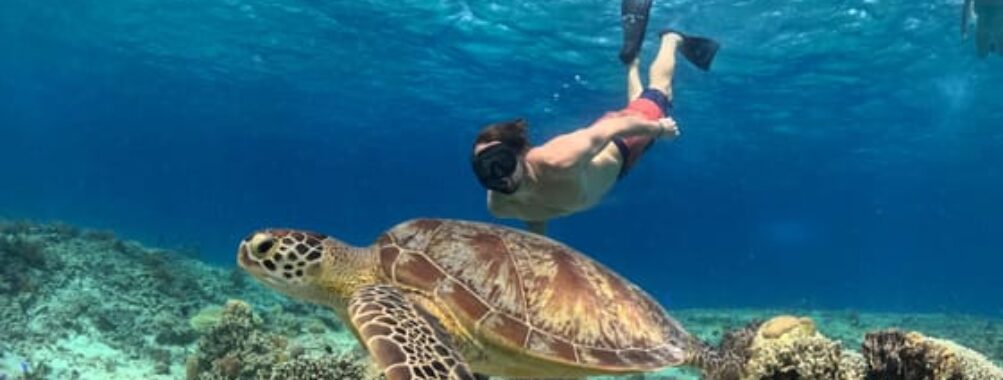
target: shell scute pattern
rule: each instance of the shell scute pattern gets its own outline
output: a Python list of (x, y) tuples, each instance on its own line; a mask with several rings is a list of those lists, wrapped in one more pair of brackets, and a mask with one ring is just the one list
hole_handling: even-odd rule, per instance
[(481, 319), (482, 323), (477, 327), (482, 330), (490, 331), (505, 341), (512, 346), (523, 347), (528, 340), (531, 332), (530, 326), (523, 321), (518, 320), (511, 316), (500, 312), (492, 312), (491, 314)]
[(569, 338), (582, 345), (597, 348), (619, 349), (632, 348), (640, 349), (657, 347), (663, 343), (666, 335), (665, 326), (679, 327), (667, 318), (660, 306), (642, 291), (598, 263), (553, 240), (530, 236), (507, 230), (503, 232), (513, 254), (519, 257), (519, 261), (527, 264), (523, 269), (526, 294), (532, 295), (529, 299), (529, 311), (534, 326), (559, 336)]
[(435, 289), (442, 281), (446, 279), (446, 275), (438, 268), (424, 255), (407, 252), (403, 252), (397, 259), (395, 272), (396, 276), (396, 281), (414, 286), (421, 289)]
[[(431, 238), (444, 223), (434, 220), (421, 219), (407, 222), (397, 225), (385, 234), (385, 238), (401, 249), (419, 252), (425, 252), (427, 246)], [(380, 241), (384, 241), (382, 236)]]
[(457, 228), (450, 228), (442, 231), (433, 239), (429, 248), (429, 255), (442, 266), (445, 271), (457, 279), (494, 308), (519, 320), (526, 320), (526, 298), (523, 292), (521, 273), (505, 244), (497, 235), (480, 231), (470, 231)]
[(491, 310), (490, 306), (482, 300), (470, 290), (455, 280), (451, 279), (445, 282), (432, 291), (453, 310), (459, 313), (467, 318), (467, 327), (470, 328), (474, 325), (469, 321), (483, 321), (488, 317)]
[(641, 290), (601, 265), (558, 242), (546, 238), (492, 225), (458, 221), (418, 220), (401, 224), (389, 231), (380, 252), (383, 268), (387, 275), (399, 283), (425, 290), (437, 296), (461, 318), (461, 322), (476, 333), (494, 337), (537, 356), (572, 364), (610, 368), (653, 368), (677, 364), (683, 360), (686, 333), (679, 324), (666, 315), (659, 305)]

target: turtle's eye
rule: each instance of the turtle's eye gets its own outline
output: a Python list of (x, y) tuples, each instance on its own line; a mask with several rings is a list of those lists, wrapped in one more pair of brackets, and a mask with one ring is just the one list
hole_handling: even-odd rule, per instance
[(258, 233), (251, 237), (250, 242), (246, 243), (249, 247), (250, 253), (259, 259), (267, 258), (266, 257), (276, 245), (276, 239), (269, 234), (263, 233)]

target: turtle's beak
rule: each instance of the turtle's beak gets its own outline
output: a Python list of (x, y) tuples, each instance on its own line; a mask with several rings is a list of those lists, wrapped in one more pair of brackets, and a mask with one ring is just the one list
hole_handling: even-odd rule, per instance
[(238, 265), (245, 269), (249, 269), (260, 265), (252, 259), (250, 255), (250, 251), (247, 245), (246, 241), (240, 244), (238, 251)]
[(261, 268), (262, 261), (264, 261), (269, 270), (275, 269), (268, 265), (268, 260), (271, 256), (278, 248), (277, 240), (271, 233), (265, 232), (257, 232), (248, 236), (242, 241), (238, 250), (238, 264), (246, 269), (255, 268)]

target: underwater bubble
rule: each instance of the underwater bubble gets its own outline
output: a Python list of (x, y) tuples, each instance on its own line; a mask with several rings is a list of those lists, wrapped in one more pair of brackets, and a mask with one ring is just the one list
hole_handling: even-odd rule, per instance
[(861, 9), (852, 8), (847, 11), (847, 15), (859, 18), (860, 19), (864, 19), (868, 17), (869, 15), (867, 11), (862, 9)]

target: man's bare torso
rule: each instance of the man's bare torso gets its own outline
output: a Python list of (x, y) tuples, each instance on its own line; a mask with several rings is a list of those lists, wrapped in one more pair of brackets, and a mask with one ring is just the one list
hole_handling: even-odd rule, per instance
[(623, 159), (615, 145), (610, 143), (598, 154), (585, 164), (564, 168), (548, 167), (534, 157), (534, 149), (527, 152), (526, 161), (530, 174), (517, 192), (508, 196), (494, 191), (488, 191), (488, 207), (495, 216), (520, 219), (530, 221), (543, 221), (570, 214), (590, 208), (597, 204), (616, 182), (622, 166)]

